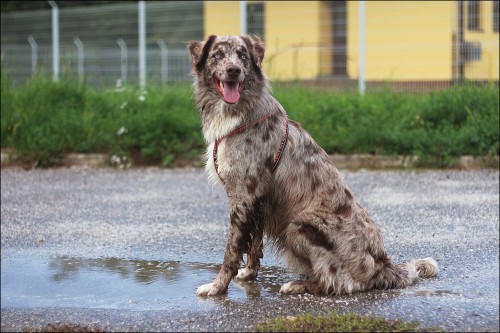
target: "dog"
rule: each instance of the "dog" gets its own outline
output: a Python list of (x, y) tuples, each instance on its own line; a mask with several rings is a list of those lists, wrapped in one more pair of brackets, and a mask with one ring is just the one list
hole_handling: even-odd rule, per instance
[[(324, 295), (347, 294), (375, 289), (404, 288), (421, 278), (434, 277), (439, 271), (436, 261), (431, 258), (420, 259), (397, 265), (393, 264), (385, 249), (381, 232), (364, 208), (355, 199), (329, 156), (297, 122), (290, 120), (282, 106), (270, 93), (270, 83), (263, 70), (265, 49), (262, 41), (256, 36), (211, 36), (207, 40), (187, 42), (193, 70), (193, 96), (200, 113), (203, 136), (208, 146), (206, 169), (210, 179), (223, 186), (227, 194), (230, 208), (230, 224), (223, 262), (217, 277), (212, 282), (198, 287), (196, 293), (200, 296), (212, 296), (226, 294), (231, 279), (250, 280), (257, 277), (263, 252), (263, 240), (264, 234), (284, 257), (290, 269), (300, 274), (301, 279), (284, 284), (280, 289), (281, 294), (306, 293)], [(240, 268), (245, 252), (247, 256), (245, 267)]]

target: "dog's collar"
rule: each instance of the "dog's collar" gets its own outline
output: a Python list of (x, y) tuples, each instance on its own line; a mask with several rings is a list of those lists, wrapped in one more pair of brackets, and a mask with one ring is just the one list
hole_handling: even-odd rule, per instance
[[(217, 155), (218, 151), (218, 146), (222, 140), (232, 135), (242, 131), (265, 120), (270, 117), (280, 112), (276, 111), (265, 116), (255, 121), (245, 125), (241, 126), (229, 133), (216, 140), (214, 144), (213, 155), (213, 163), (217, 174), (222, 182), (224, 182), (218, 170), (218, 159)], [(284, 129), (281, 141), (278, 150), (276, 154), (271, 172), (274, 172), (279, 163), (281, 159), (282, 154), (287, 142), (288, 138), (288, 120), (285, 116)]]

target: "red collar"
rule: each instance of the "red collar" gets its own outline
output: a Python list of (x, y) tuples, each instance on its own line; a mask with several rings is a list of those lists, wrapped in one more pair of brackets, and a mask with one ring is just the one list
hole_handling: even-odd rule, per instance
[[(216, 172), (222, 182), (223, 180), (218, 170), (218, 165), (217, 161), (218, 159), (217, 154), (218, 150), (218, 146), (222, 140), (232, 135), (242, 131), (258, 123), (263, 121), (272, 116), (278, 113), (279, 111), (272, 113), (267, 115), (255, 121), (237, 128), (229, 133), (216, 140), (214, 145), (213, 154), (213, 161)], [(275, 156), (274, 163), (271, 172), (275, 170), (279, 163), (284, 149), (286, 145), (288, 137), (288, 122), (287, 118), (285, 118), (283, 135), (277, 152)]]

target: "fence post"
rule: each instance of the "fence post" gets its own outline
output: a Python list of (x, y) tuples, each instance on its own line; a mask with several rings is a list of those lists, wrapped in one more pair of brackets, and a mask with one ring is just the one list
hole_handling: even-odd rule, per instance
[(78, 72), (79, 78), (82, 82), (83, 81), (84, 75), (84, 46), (79, 37), (74, 37), (74, 39), (73, 40), (77, 48), (78, 52)]
[(121, 53), (121, 80), (124, 84), (125, 83), (127, 79), (128, 59), (127, 45), (123, 39), (118, 37), (117, 41), (118, 46), (119, 45)]
[(247, 34), (247, 1), (240, 1), (240, 34), (242, 35)]
[(59, 40), (59, 9), (55, 1), (47, 1), (52, 8), (52, 42), (53, 56), (52, 54), (53, 60), (53, 80), (57, 82), (59, 79), (60, 59), (59, 61), (60, 56), (59, 55), (60, 51)]
[(157, 43), (160, 48), (161, 56), (161, 80), (163, 85), (167, 83), (168, 75), (168, 49), (166, 44), (163, 39), (159, 39), (158, 41), (157, 39)]
[(366, 19), (365, 10), (365, 0), (361, 0), (359, 3), (359, 65), (358, 63), (359, 71), (358, 83), (359, 93), (364, 96), (366, 90), (365, 75), (365, 17)]
[(139, 25), (138, 29), (139, 49), (139, 84), (142, 91), (145, 87), (146, 81), (146, 32), (145, 1), (138, 1), (138, 13)]
[(33, 36), (31, 35), (30, 34), (27, 38), (32, 50), (31, 54), (32, 66), (32, 74), (33, 76), (36, 74), (37, 68), (37, 61), (38, 55), (37, 44)]

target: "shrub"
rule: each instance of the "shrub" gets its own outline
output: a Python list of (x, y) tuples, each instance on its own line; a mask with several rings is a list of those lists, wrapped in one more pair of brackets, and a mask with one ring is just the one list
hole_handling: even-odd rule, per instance
[[(99, 90), (76, 81), (63, 81), (56, 83), (45, 77), (36, 77), (24, 86), (12, 88), (3, 73), (1, 79), (1, 148), (13, 148), (21, 160), (43, 166), (57, 164), (65, 154), (72, 152), (104, 152), (129, 161), (133, 158), (169, 167), (178, 159), (196, 160), (204, 148), (199, 117), (192, 99), (191, 89), (187, 84), (162, 87), (148, 87), (147, 93), (133, 87)], [(329, 153), (362, 153), (430, 156), (438, 159), (441, 166), (453, 164), (454, 157), (464, 154), (473, 155), (499, 155), (499, 91), (497, 86), (461, 86), (425, 94), (398, 93), (387, 91), (365, 94), (332, 92), (291, 85), (287, 87), (276, 86), (274, 94), (287, 111), (290, 118), (300, 122), (318, 143)]]

